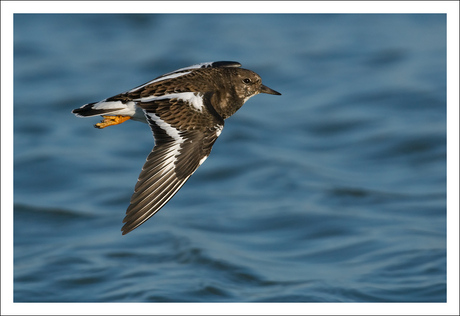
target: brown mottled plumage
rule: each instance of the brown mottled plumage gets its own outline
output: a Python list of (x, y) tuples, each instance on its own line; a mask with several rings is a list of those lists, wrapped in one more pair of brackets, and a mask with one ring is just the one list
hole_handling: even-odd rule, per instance
[(251, 97), (259, 93), (281, 94), (261, 84), (260, 76), (249, 70), (240, 68), (240, 63), (224, 61), (197, 64), (166, 74), (138, 87), (96, 103), (90, 103), (72, 111), (76, 115), (82, 117), (102, 115), (104, 120), (94, 126), (100, 128), (118, 124), (130, 119), (146, 122), (151, 126), (155, 141), (155, 146), (147, 158), (141, 172), (124, 219), (123, 234), (130, 232), (146, 221), (165, 205), (209, 155), (212, 147), (224, 125), (224, 120), (235, 113)]

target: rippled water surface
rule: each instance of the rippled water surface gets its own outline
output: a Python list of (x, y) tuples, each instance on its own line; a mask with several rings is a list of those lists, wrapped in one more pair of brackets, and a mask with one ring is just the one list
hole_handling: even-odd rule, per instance
[[(446, 16), (441, 14), (413, 15), (212, 15), (57, 15), (21, 14), (14, 17), (14, 302), (446, 302)], [(281, 92), (283, 96), (259, 95), (249, 100), (227, 123), (210, 156), (173, 199), (159, 213), (129, 235), (121, 236), (120, 226), (140, 170), (154, 143), (148, 125), (130, 121), (101, 131), (92, 127), (100, 118), (78, 119), (69, 112), (76, 107), (123, 92), (170, 71), (196, 63), (217, 60), (235, 60), (261, 75), (266, 85)]]

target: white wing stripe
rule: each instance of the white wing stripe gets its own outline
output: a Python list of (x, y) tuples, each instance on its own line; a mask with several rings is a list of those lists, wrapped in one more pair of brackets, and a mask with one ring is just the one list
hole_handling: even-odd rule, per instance
[[(180, 154), (181, 145), (184, 141), (184, 138), (180, 135), (178, 130), (166, 122), (161, 119), (160, 117), (153, 113), (144, 111), (145, 113), (150, 119), (154, 121), (156, 125), (165, 131), (170, 137), (174, 139), (174, 144), (168, 149), (168, 153), (165, 158), (161, 165), (165, 166), (161, 170), (163, 174), (174, 168), (174, 165), (177, 159), (176, 157)], [(165, 167), (169, 165), (169, 168)]]
[(208, 67), (212, 65), (215, 62), (205, 62), (203, 63), (195, 64), (187, 67), (181, 68), (173, 72), (167, 74), (170, 74), (181, 71), (192, 69), (196, 69), (204, 67)]
[(136, 91), (148, 85), (158, 82), (174, 78), (189, 74), (191, 71), (187, 72), (178, 73), (174, 72), (163, 76), (161, 77), (148, 82), (140, 86), (128, 91), (128, 93), (131, 93)]
[(145, 111), (145, 113), (150, 119), (154, 121), (157, 126), (161, 128), (171, 137), (177, 142), (181, 144), (184, 140), (179, 133), (179, 131), (168, 123), (164, 121), (158, 116), (154, 113)]
[(190, 92), (184, 92), (180, 93), (173, 93), (160, 96), (150, 96), (138, 99), (133, 100), (139, 102), (150, 102), (159, 100), (170, 99), (178, 99), (186, 102), (193, 106), (195, 109), (201, 112), (202, 111), (204, 107), (202, 95), (200, 93)]

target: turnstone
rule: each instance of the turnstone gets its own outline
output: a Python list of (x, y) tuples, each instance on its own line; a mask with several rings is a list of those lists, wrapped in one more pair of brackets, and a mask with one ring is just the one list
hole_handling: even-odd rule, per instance
[(157, 212), (171, 199), (209, 155), (213, 145), (223, 129), (225, 119), (234, 114), (251, 97), (260, 93), (282, 95), (262, 84), (260, 76), (252, 71), (241, 68), (241, 63), (229, 61), (220, 61), (197, 64), (168, 73), (128, 91), (98, 102), (86, 104), (72, 111), (78, 117), (102, 116), (103, 120), (94, 126), (100, 129), (125, 122), (130, 119), (148, 123), (153, 133), (155, 145), (152, 151), (148, 156), (140, 174), (123, 221), (122, 234), (127, 234), (145, 222)]

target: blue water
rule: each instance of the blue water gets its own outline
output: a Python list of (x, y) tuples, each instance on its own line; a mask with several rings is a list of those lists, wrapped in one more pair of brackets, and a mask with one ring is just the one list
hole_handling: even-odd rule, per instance
[[(413, 15), (164, 15), (30, 15), (14, 17), (14, 302), (446, 302), (446, 16), (441, 14)], [(140, 170), (154, 143), (148, 125), (130, 121), (101, 131), (92, 127), (100, 118), (80, 119), (69, 113), (73, 108), (129, 90), (162, 74), (191, 64), (215, 60), (235, 60), (261, 75), (265, 84), (284, 95), (258, 95), (247, 102), (227, 123), (210, 156), (173, 199), (159, 213), (129, 235), (121, 236), (122, 220)]]

